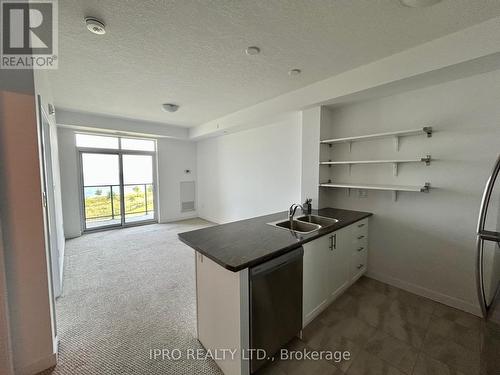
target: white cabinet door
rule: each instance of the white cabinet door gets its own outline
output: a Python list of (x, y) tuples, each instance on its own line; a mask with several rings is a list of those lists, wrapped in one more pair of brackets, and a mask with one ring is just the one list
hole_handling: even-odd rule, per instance
[(367, 249), (368, 219), (366, 221), (355, 223), (312, 241), (303, 245), (304, 250), (303, 267), (303, 325), (305, 326), (321, 312), (330, 303), (348, 287), (353, 281), (361, 276), (366, 271)]
[(331, 255), (329, 252), (329, 245), (330, 241), (329, 236), (324, 236), (303, 245), (304, 250), (303, 265), (303, 322), (304, 326), (309, 322), (320, 312), (327, 301), (329, 295), (328, 290), (328, 282), (327, 278), (330, 264), (329, 259)]
[(328, 279), (328, 296), (332, 299), (342, 292), (349, 283), (349, 274), (352, 240), (351, 227), (347, 226), (327, 236), (331, 238), (329, 249), (330, 254), (328, 271), (327, 275)]

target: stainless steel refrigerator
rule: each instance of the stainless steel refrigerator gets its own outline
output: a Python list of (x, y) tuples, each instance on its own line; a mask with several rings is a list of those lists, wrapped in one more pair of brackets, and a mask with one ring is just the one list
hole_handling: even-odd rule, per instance
[(480, 210), (477, 229), (477, 270), (476, 277), (478, 297), (484, 320), (482, 336), (481, 375), (495, 375), (500, 374), (500, 181), (498, 177), (500, 170), (500, 154), (494, 166), (491, 174), (487, 181), (483, 195)]

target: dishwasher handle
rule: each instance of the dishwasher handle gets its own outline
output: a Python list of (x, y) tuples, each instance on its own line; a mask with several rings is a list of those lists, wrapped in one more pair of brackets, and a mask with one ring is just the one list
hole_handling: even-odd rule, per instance
[(272, 271), (274, 271), (287, 265), (298, 260), (303, 257), (304, 251), (302, 246), (296, 249), (276, 258), (254, 267), (250, 268), (250, 278), (254, 278), (265, 275)]

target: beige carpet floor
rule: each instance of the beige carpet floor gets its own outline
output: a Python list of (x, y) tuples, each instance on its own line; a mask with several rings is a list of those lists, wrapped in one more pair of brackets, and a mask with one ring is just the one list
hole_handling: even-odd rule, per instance
[(170, 224), (158, 224), (87, 234), (79, 238), (67, 241), (66, 246), (63, 293), (56, 303), (57, 329), (60, 340), (58, 366), (47, 374), (61, 375), (86, 374), (222, 374), (215, 363), (209, 360), (150, 360), (150, 349), (175, 349), (202, 348), (196, 338), (194, 259), (194, 251), (178, 240), (177, 233), (209, 226), (211, 223), (198, 219), (194, 219)]

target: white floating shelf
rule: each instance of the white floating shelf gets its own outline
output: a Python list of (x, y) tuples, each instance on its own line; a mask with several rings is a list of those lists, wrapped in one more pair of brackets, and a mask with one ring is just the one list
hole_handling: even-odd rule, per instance
[(416, 192), (426, 192), (430, 189), (430, 185), (418, 186), (396, 185), (374, 184), (352, 183), (324, 183), (319, 185), (321, 187), (344, 188), (364, 189), (371, 190), (403, 191)]
[(420, 158), (416, 159), (409, 159), (387, 160), (377, 160), (355, 161), (336, 161), (320, 162), (321, 165), (342, 165), (363, 164), (373, 164), (396, 163), (403, 163), (422, 162), (426, 162), (426, 163), (430, 162), (430, 158)]
[(424, 127), (422, 128), (405, 130), (392, 132), (380, 133), (359, 136), (347, 137), (343, 138), (329, 139), (320, 141), (321, 144), (327, 144), (348, 143), (351, 149), (351, 143), (355, 142), (364, 141), (382, 138), (394, 137), (396, 150), (400, 149), (399, 148), (399, 138), (403, 136), (419, 135), (426, 134), (428, 138), (432, 136), (432, 127)]
[(340, 188), (355, 189), (378, 190), (390, 191), (394, 192), (394, 200), (397, 200), (397, 191), (416, 192), (429, 192), (430, 187), (430, 183), (425, 183), (424, 186), (416, 186), (396, 185), (374, 184), (352, 183), (336, 183), (330, 182), (328, 183), (323, 183), (319, 185), (320, 187), (331, 188)]
[(406, 159), (382, 160), (375, 160), (353, 161), (336, 161), (320, 162), (320, 165), (329, 165), (327, 166), (336, 165), (349, 165), (349, 174), (351, 171), (351, 165), (356, 164), (393, 164), (393, 172), (396, 177), (398, 173), (398, 163), (417, 163), (424, 162), (427, 166), (430, 165), (431, 159), (431, 155), (426, 155), (426, 158)]

